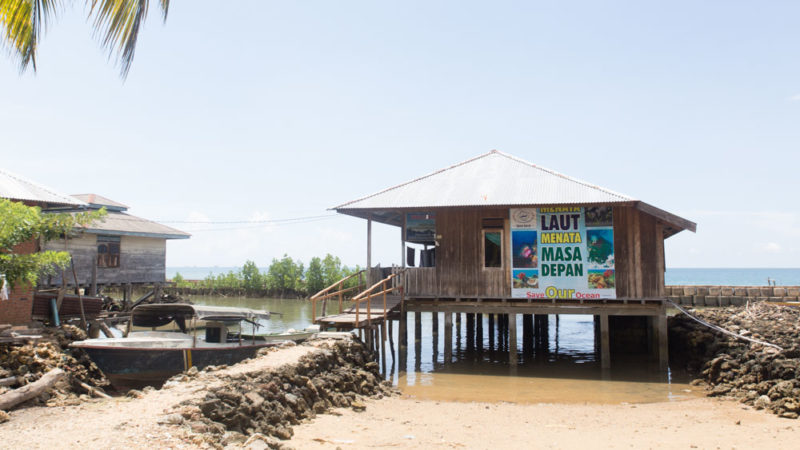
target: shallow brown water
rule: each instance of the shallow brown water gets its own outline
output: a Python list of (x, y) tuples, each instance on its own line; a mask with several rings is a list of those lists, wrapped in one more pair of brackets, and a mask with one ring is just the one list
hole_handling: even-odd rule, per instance
[[(479, 347), (468, 344), (465, 320), (458, 331), (454, 325), (452, 360), (445, 361), (443, 316), (439, 317), (439, 332), (434, 333), (430, 314), (422, 314), (422, 339), (414, 342), (414, 314), (408, 313), (409, 343), (405, 367), (399, 368), (397, 325), (394, 329), (395, 355), (390, 354), (387, 342), (386, 374), (406, 395), (422, 399), (449, 401), (466, 401), (532, 403), (591, 403), (608, 404), (676, 401), (700, 395), (688, 384), (689, 374), (659, 370), (646, 356), (612, 360), (612, 370), (601, 370), (594, 342), (594, 324), (591, 316), (561, 315), (557, 327), (555, 317), (550, 315), (548, 343), (533, 354), (523, 352), (521, 325), (518, 332), (519, 364), (515, 369), (508, 365), (508, 351), (500, 347), (497, 335), (489, 339), (488, 324), (484, 318), (484, 336)], [(245, 307), (283, 313), (262, 324), (261, 332), (281, 331), (290, 328), (301, 329), (311, 324), (311, 303), (303, 300), (197, 296), (190, 299), (198, 304)]]

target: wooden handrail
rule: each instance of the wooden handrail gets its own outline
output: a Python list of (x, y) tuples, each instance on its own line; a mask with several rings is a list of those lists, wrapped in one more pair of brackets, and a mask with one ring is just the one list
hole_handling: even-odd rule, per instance
[[(367, 320), (369, 326), (371, 323), (371, 299), (379, 295), (383, 295), (383, 319), (386, 320), (387, 312), (386, 294), (396, 289), (393, 287), (386, 288), (386, 284), (401, 273), (407, 269), (403, 269), (391, 274), (382, 280), (374, 284), (368, 289), (363, 292), (352, 299), (355, 308), (356, 318), (355, 323), (357, 327), (359, 323), (360, 310), (359, 305), (362, 301), (367, 301)], [(383, 284), (383, 290), (373, 293), (372, 291)]]
[(333, 288), (342, 283), (366, 271), (363, 269), (350, 275), (336, 282), (324, 289), (319, 292), (310, 298), (312, 300), (316, 299), (320, 296), (325, 294)]
[[(355, 290), (360, 289), (363, 285), (359, 283), (357, 286), (345, 289), (341, 289), (341, 285), (355, 276), (359, 276), (366, 271), (363, 269), (345, 277), (322, 290), (310, 298), (312, 302), (312, 321), (316, 320), (316, 305), (318, 300), (326, 300), (332, 297), (338, 296), (339, 300), (339, 308), (341, 313), (343, 294)], [(328, 293), (335, 288), (340, 289), (335, 292)], [(323, 310), (325, 306), (327, 303), (323, 303)]]

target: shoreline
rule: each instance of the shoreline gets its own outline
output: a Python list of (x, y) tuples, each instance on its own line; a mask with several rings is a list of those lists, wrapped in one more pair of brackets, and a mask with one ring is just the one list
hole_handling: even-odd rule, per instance
[(295, 435), (287, 445), (304, 449), (350, 449), (391, 447), (408, 448), (473, 448), (478, 449), (523, 448), (793, 448), (800, 438), (800, 428), (795, 420), (788, 420), (732, 401), (705, 397), (669, 402), (634, 404), (577, 404), (547, 403), (533, 404), (465, 402), (422, 400), (402, 396), (367, 402), (365, 411), (337, 410), (295, 428)]
[[(350, 401), (308, 414), (297, 414), (283, 441), (248, 427), (245, 434), (231, 431), (230, 427), (197, 415), (214, 392), (223, 399), (222, 391), (236, 391), (238, 396), (229, 403), (252, 416), (253, 396), (264, 376), (280, 377), (293, 385), (283, 385), (283, 393), (269, 401), (290, 399), (290, 391), (298, 393), (294, 401), (302, 400), (308, 394), (296, 391), (317, 378), (305, 378), (297, 363), (303, 361), (321, 371), (319, 361), (340, 361), (321, 373), (345, 366), (357, 374), (365, 369), (336, 355), (321, 342), (310, 345), (288, 346), (230, 367), (176, 376), (161, 389), (152, 389), (106, 400), (90, 400), (75, 406), (31, 406), (11, 411), (11, 420), (0, 425), (0, 448), (238, 448), (318, 448), (322, 449), (391, 447), (410, 448), (511, 448), (521, 446), (559, 448), (649, 447), (654, 448), (791, 448), (800, 438), (800, 427), (796, 420), (788, 420), (730, 399), (700, 397), (653, 403), (527, 403), (422, 400), (409, 395), (381, 395), (379, 391), (366, 389), (367, 396), (346, 393)], [(272, 403), (268, 409), (289, 407), (284, 403)], [(359, 344), (353, 354), (359, 354), (362, 348)]]

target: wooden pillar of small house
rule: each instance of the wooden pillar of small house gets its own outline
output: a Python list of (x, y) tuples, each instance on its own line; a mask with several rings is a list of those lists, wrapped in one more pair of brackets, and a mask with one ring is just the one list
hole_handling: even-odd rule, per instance
[(387, 357), (386, 346), (386, 338), (385, 340), (386, 332), (386, 321), (382, 321), (378, 326), (381, 360), (381, 369), (383, 374), (386, 375), (386, 361)]
[(460, 312), (455, 312), (455, 335), (456, 341), (455, 346), (457, 352), (460, 352), (461, 346), (461, 339), (462, 341), (461, 333), (461, 329), (462, 321)]
[(372, 240), (372, 216), (370, 212), (367, 221), (367, 269), (366, 274), (367, 286), (371, 286), (373, 284), (372, 275), (372, 260), (371, 256)]
[(533, 353), (533, 314), (523, 314), (523, 354), (529, 355)]
[(507, 316), (504, 314), (498, 314), (497, 320), (498, 324), (498, 347), (500, 351), (506, 350), (506, 338), (507, 324), (506, 320)]
[(399, 371), (406, 372), (406, 365), (408, 346), (407, 319), (408, 315), (405, 302), (401, 302), (400, 307), (400, 313), (398, 327), (398, 347)]
[(495, 314), (488, 314), (488, 330), (489, 348), (493, 350), (494, 349), (495, 339), (494, 333), (495, 333)]
[(89, 293), (90, 296), (97, 296), (97, 278), (98, 274), (97, 269), (97, 255), (95, 252), (94, 262), (92, 265), (91, 277), (91, 281)]
[(466, 313), (466, 331), (467, 349), (474, 349), (475, 320), (473, 313)]
[(593, 315), (594, 331), (594, 341), (595, 353), (599, 355), (600, 347), (600, 320), (598, 315)]
[(517, 348), (517, 331), (516, 314), (512, 313), (507, 315), (508, 321), (509, 339), (508, 343), (509, 359), (509, 364), (512, 366), (516, 366), (518, 361)]
[(609, 325), (608, 314), (600, 314), (599, 320), (600, 322), (600, 333), (601, 349), (600, 353), (601, 359), (601, 369), (609, 369), (611, 365), (609, 337)]
[(421, 341), (421, 312), (417, 311), (414, 314), (415, 324), (414, 333), (415, 344)]
[(483, 347), (483, 314), (477, 312), (476, 317), (476, 337), (475, 335), (476, 348), (481, 351)]
[(448, 311), (444, 311), (444, 360), (445, 364), (450, 364), (452, 360), (452, 340), (453, 326), (452, 313)]
[(667, 369), (668, 365), (668, 327), (666, 311), (666, 307), (663, 305), (657, 319), (658, 347), (659, 367), (663, 370)]
[(392, 358), (393, 366), (396, 359), (395, 353), (394, 340), (394, 320), (388, 320), (388, 332), (389, 348)]
[(439, 328), (438, 311), (431, 311), (431, 321), (432, 331), (431, 335), (432, 347), (432, 353), (433, 363), (435, 364), (438, 359), (439, 349), (438, 345), (439, 343)]

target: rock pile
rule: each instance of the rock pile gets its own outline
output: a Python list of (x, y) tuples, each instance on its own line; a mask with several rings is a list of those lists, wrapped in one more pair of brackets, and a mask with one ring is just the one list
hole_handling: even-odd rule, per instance
[(669, 319), (669, 338), (670, 352), (673, 362), (683, 365), (691, 372), (700, 375), (692, 384), (707, 384), (709, 396), (723, 396), (735, 398), (758, 409), (767, 409), (784, 418), (798, 418), (800, 412), (800, 309), (775, 305), (760, 301), (745, 308), (733, 307), (689, 311), (708, 322), (737, 334), (777, 345), (782, 350), (734, 338), (706, 327), (681, 314)]
[[(323, 350), (303, 357), (296, 365), (283, 366), (273, 371), (219, 376), (222, 382), (209, 390), (204, 397), (183, 402), (174, 413), (163, 417), (162, 423), (172, 425), (180, 425), (190, 433), (190, 440), (215, 446), (241, 444), (256, 437), (271, 447), (281, 447), (277, 439), (289, 439), (293, 435), (292, 426), (335, 407), (350, 407), (358, 411), (367, 408), (361, 400), (366, 397), (379, 398), (397, 393), (390, 382), (384, 381), (379, 373), (378, 364), (372, 360), (365, 346), (355, 339), (317, 344)], [(184, 379), (192, 374), (181, 374), (164, 386)], [(216, 370), (212, 367), (204, 370)]]
[(10, 386), (0, 386), (0, 394), (12, 389), (26, 385), (37, 380), (50, 370), (60, 368), (68, 374), (63, 382), (58, 383), (53, 391), (43, 394), (32, 402), (44, 403), (50, 406), (77, 404), (86, 399), (86, 390), (79, 386), (81, 382), (91, 386), (106, 386), (108, 382), (100, 371), (82, 350), (70, 348), (69, 345), (72, 341), (86, 339), (86, 333), (77, 327), (65, 324), (60, 328), (46, 328), (42, 330), (42, 340), (22, 345), (0, 344), (0, 379), (14, 379)]

